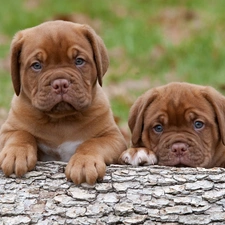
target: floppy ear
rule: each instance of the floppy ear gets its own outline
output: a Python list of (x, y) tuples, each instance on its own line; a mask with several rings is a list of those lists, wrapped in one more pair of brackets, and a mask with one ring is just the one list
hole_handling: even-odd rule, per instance
[(131, 108), (129, 115), (128, 124), (132, 134), (132, 141), (133, 147), (142, 147), (142, 133), (144, 125), (143, 123), (144, 119), (144, 114), (149, 105), (153, 102), (157, 95), (157, 92), (150, 90), (145, 93), (137, 99)]
[(102, 39), (98, 36), (92, 28), (87, 25), (83, 25), (84, 33), (91, 45), (93, 50), (95, 63), (96, 64), (98, 81), (101, 86), (102, 86), (102, 78), (106, 72), (108, 68), (109, 64), (109, 58), (107, 52), (107, 50)]
[(14, 89), (15, 92), (17, 96), (19, 95), (20, 91), (21, 82), (20, 81), (20, 54), (22, 49), (23, 41), (23, 37), (21, 32), (18, 32), (15, 36), (11, 44), (11, 76)]
[(203, 91), (203, 95), (208, 101), (212, 106), (213, 107), (216, 114), (219, 130), (221, 138), (223, 145), (225, 145), (225, 97), (213, 88), (211, 87), (206, 87), (205, 91)]

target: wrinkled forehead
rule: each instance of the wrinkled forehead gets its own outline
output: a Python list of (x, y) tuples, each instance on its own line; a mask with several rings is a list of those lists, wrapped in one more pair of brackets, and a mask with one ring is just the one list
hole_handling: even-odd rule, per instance
[(41, 50), (45, 50), (47, 54), (51, 54), (52, 55), (61, 53), (66, 52), (71, 48), (81, 49), (85, 49), (89, 52), (93, 51), (92, 50), (91, 45), (88, 40), (85, 36), (81, 27), (81, 25), (77, 24), (61, 24), (57, 25), (53, 24), (43, 24), (36, 27), (30, 28), (23, 31), (24, 41), (23, 50), (26, 54), (32, 54), (35, 50), (39, 49)]
[(188, 91), (182, 90), (181, 92), (173, 90), (173, 92), (162, 93), (158, 95), (154, 101), (149, 105), (146, 111), (145, 115), (147, 118), (147, 120), (155, 121), (159, 121), (175, 125), (182, 125), (185, 121), (188, 122), (197, 119), (201, 118), (205, 120), (209, 118), (214, 118), (214, 110), (210, 103), (198, 92), (193, 92), (190, 90), (186, 90)]

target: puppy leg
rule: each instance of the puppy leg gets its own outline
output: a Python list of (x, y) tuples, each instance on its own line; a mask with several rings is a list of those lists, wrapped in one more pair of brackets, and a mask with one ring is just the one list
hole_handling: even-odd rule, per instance
[(155, 153), (150, 150), (146, 148), (130, 148), (128, 149), (122, 153), (119, 159), (119, 162), (122, 164), (127, 164), (135, 166), (144, 165), (153, 165), (157, 163), (157, 159)]
[(98, 180), (103, 179), (106, 169), (106, 165), (113, 163), (118, 163), (118, 158), (122, 151), (126, 149), (125, 141), (121, 137), (123, 136), (117, 135), (109, 135), (107, 136), (98, 138), (94, 138), (87, 141), (80, 145), (76, 151), (76, 152), (71, 158), (66, 168), (65, 172), (68, 180), (72, 180), (75, 184), (79, 184), (85, 182), (89, 184), (94, 184)]
[(37, 160), (37, 151), (36, 142), (34, 137), (28, 133), (24, 131), (16, 131), (14, 132), (10, 132), (3, 134), (1, 134), (1, 140), (4, 144), (0, 151), (0, 168), (2, 169), (6, 176), (8, 176), (15, 172), (16, 176), (21, 176), (35, 167)]

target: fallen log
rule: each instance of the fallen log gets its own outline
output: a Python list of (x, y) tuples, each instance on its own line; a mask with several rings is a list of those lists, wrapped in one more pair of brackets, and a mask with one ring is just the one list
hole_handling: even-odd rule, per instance
[(183, 224), (187, 225), (198, 224), (224, 224), (225, 220), (225, 169), (221, 168), (206, 169), (202, 168), (180, 168), (153, 166), (136, 167), (116, 165), (109, 166), (103, 180), (92, 186), (85, 184), (77, 186), (66, 180), (64, 173), (65, 163), (57, 162), (38, 162), (35, 169), (21, 178), (17, 178), (13, 175), (6, 178), (0, 170), (0, 225), (27, 224), (77, 224), (79, 225), (86, 224), (90, 225), (95, 224), (99, 225), (110, 224), (142, 224), (146, 225), (159, 224)]

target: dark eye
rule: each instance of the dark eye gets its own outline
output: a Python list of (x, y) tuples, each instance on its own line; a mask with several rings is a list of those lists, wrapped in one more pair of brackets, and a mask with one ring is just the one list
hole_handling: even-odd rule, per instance
[(153, 130), (157, 133), (162, 133), (163, 131), (163, 126), (161, 124), (159, 124), (155, 126), (154, 125)]
[(32, 64), (31, 67), (34, 71), (40, 71), (42, 68), (42, 64), (40, 62), (36, 62)]
[(75, 63), (77, 66), (82, 66), (84, 63), (85, 62), (84, 59), (80, 58), (76, 58)]
[(194, 124), (194, 128), (197, 130), (199, 130), (203, 128), (204, 127), (204, 123), (201, 121), (195, 121)]

